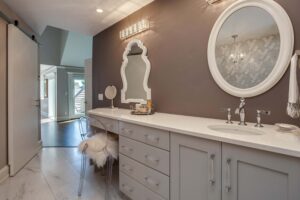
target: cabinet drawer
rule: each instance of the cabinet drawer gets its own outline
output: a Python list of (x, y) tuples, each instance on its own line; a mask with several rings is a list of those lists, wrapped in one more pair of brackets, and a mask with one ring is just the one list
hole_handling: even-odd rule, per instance
[(133, 200), (164, 200), (163, 198), (156, 194), (151, 191), (142, 185), (137, 182), (126, 175), (124, 173), (120, 172), (119, 182), (120, 186), (119, 184), (120, 191), (121, 191)]
[(165, 199), (168, 200), (169, 198), (169, 177), (143, 165), (125, 156), (121, 155), (120, 154), (119, 160), (120, 158), (120, 171), (121, 171), (145, 186), (146, 187), (156, 193), (160, 195)]
[(123, 154), (150, 167), (159, 171), (167, 175), (169, 175), (169, 152), (164, 150), (153, 147), (140, 142), (135, 141), (125, 137), (120, 136), (119, 139), (119, 152)]
[(170, 136), (168, 131), (165, 131), (157, 129), (141, 126), (123, 122), (120, 122), (119, 125), (120, 134), (122, 135), (141, 142), (164, 149), (169, 151), (170, 146), (169, 144)]
[[(100, 121), (101, 122), (105, 125), (108, 131), (118, 134), (119, 133), (118, 128), (118, 121), (113, 119), (103, 117), (92, 115), (90, 115), (90, 117)], [(93, 124), (91, 121), (91, 125), (99, 128), (104, 129), (104, 127), (98, 124)]]

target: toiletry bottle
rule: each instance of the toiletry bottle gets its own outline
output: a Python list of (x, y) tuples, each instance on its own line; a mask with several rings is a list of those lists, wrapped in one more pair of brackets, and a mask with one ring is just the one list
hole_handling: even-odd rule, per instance
[(149, 99), (147, 101), (147, 109), (150, 114), (152, 110), (152, 101), (153, 100)]

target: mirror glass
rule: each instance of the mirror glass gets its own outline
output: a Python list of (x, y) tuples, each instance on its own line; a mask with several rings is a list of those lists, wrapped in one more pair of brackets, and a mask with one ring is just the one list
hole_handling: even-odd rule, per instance
[(135, 44), (136, 45), (133, 45), (129, 54), (127, 55), (128, 59), (128, 63), (126, 68), (125, 69), (125, 73), (127, 80), (128, 88), (126, 92), (125, 93), (126, 98), (129, 99), (142, 99), (147, 100), (147, 95), (145, 90), (143, 87), (143, 81), (145, 76), (146, 70), (146, 64), (143, 60), (141, 55), (143, 50), (140, 48)]
[(146, 55), (146, 49), (140, 41), (134, 41), (130, 43), (125, 51), (125, 59), (122, 68), (121, 73), (123, 80), (122, 100), (123, 103), (128, 103), (132, 102), (139, 103), (145, 103), (150, 98), (150, 90), (147, 85), (150, 68), (150, 63)]
[(270, 74), (274, 68), (279, 57), (280, 49), (280, 36), (279, 29), (273, 17), (265, 10), (259, 7), (249, 6), (240, 9), (231, 14), (224, 22), (219, 31), (216, 41), (215, 50), (216, 62), (218, 70), (227, 83), (237, 88), (246, 89), (254, 87), (264, 81)]

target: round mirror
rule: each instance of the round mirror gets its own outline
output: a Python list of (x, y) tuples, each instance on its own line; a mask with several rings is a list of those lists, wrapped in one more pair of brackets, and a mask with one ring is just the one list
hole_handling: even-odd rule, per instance
[(292, 55), (294, 40), (293, 30), (291, 22), (288, 16), (281, 6), (274, 1), (266, 0), (242, 0), (236, 2), (223, 12), (214, 26), (209, 40), (208, 55), (209, 67), (214, 79), (222, 89), (232, 95), (239, 97), (252, 97), (264, 93), (276, 84), (281, 78), (285, 72)]
[(107, 86), (105, 90), (105, 95), (107, 99), (112, 100), (116, 97), (117, 93), (117, 90), (115, 86), (111, 85), (112, 86)]

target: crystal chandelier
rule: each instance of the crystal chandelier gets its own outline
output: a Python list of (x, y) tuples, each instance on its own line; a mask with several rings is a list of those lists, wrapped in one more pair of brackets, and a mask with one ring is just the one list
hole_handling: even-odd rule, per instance
[(233, 45), (232, 52), (230, 55), (230, 59), (232, 62), (232, 63), (236, 64), (241, 62), (243, 61), (245, 56), (244, 53), (240, 52), (239, 49), (238, 45), (237, 44), (238, 35), (236, 34), (237, 35), (232, 35), (232, 37), (234, 41)]

